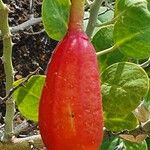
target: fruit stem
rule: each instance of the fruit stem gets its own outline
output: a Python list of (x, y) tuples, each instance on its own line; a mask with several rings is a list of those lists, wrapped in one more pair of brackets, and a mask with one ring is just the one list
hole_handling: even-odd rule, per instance
[(70, 12), (69, 25), (69, 31), (82, 31), (83, 29), (83, 24), (84, 10), (84, 6), (85, 0), (71, 0), (71, 8)]

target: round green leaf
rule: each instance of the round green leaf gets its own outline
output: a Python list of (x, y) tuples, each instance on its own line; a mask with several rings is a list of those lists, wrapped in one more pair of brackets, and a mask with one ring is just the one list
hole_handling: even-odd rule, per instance
[(147, 93), (149, 89), (149, 79), (145, 71), (139, 66), (133, 63), (126, 62), (122, 62), (120, 63), (116, 63), (107, 68), (102, 74), (101, 78), (102, 80), (102, 88), (103, 104), (104, 112), (118, 116), (131, 113), (140, 103), (142, 99)]
[(121, 52), (128, 56), (139, 59), (146, 58), (150, 57), (150, 26), (149, 28), (150, 20), (150, 9), (147, 7), (150, 2), (147, 0), (118, 0), (116, 1), (115, 16), (120, 16), (115, 24), (114, 29), (114, 38), (116, 42), (119, 47)]
[(45, 29), (48, 34), (51, 38), (59, 41), (65, 34), (67, 30), (68, 26), (68, 20), (70, 4), (70, 0), (43, 0), (42, 7), (42, 18), (44, 26)]
[(127, 130), (125, 129), (130, 130), (135, 129), (138, 124), (138, 121), (136, 117), (131, 113), (130, 114), (124, 117), (120, 116), (122, 117), (117, 117), (110, 115), (112, 114), (108, 115), (109, 114), (105, 115), (104, 122), (106, 129), (117, 132), (119, 132), (123, 130)]
[[(13, 95), (19, 110), (24, 116), (30, 120), (32, 120), (36, 122), (38, 121), (38, 110), (39, 102), (43, 85), (45, 80), (45, 76), (43, 75), (35, 75), (34, 77), (33, 75), (25, 85), (24, 87), (21, 87), (16, 90)], [(16, 86), (20, 83), (24, 81), (24, 79), (19, 79), (21, 80), (17, 80), (14, 84), (14, 86)]]
[(123, 140), (125, 141), (123, 141), (125, 149), (126, 150), (148, 150), (148, 148), (146, 142), (147, 141), (143, 141), (139, 143), (135, 143)]

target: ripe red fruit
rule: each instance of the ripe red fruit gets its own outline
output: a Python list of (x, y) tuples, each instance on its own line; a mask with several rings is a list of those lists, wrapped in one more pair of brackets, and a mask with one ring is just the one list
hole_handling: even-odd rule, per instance
[(97, 150), (102, 140), (103, 133), (102, 128), (102, 112), (101, 99), (99, 78), (98, 69), (96, 58), (95, 51), (93, 47), (89, 41), (87, 36), (82, 32), (68, 32), (68, 33), (63, 40), (57, 47), (49, 64), (48, 69), (47, 76), (41, 99), (39, 115), (39, 124), (42, 137), (45, 144), (48, 150)]
[(47, 75), (41, 98), (39, 110), (39, 126), (42, 138), (44, 143), (48, 150), (98, 150), (100, 145), (102, 141), (103, 133), (102, 103), (100, 89), (99, 73), (95, 51), (86, 34), (81, 30), (72, 27), (68, 32), (64, 38), (58, 45), (55, 50), (47, 69)]

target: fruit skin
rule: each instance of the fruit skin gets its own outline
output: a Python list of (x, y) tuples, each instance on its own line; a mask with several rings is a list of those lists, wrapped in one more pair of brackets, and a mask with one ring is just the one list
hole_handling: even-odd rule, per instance
[(102, 101), (101, 97), (99, 75), (97, 61), (95, 51), (87, 36), (84, 32), (80, 31), (72, 32), (74, 31), (69, 31), (64, 38), (58, 45), (55, 50), (47, 69), (47, 75), (41, 98), (39, 109), (39, 127), (43, 141), (48, 150), (98, 150), (100, 145), (102, 141), (103, 133)]

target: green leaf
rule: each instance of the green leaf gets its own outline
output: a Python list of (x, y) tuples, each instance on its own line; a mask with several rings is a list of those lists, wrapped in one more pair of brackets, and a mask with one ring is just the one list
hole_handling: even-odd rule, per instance
[(102, 88), (103, 104), (104, 112), (118, 116), (131, 113), (140, 103), (142, 99), (147, 93), (149, 89), (149, 79), (145, 71), (139, 66), (133, 63), (125, 62), (120, 62), (122, 63), (117, 63), (112, 65), (105, 70), (102, 74), (101, 78), (102, 80)]
[[(36, 122), (38, 121), (38, 110), (39, 102), (43, 85), (45, 80), (45, 76), (43, 75), (33, 75), (25, 85), (24, 87), (21, 87), (16, 90), (13, 95), (19, 110), (24, 116), (30, 120), (32, 120)], [(21, 80), (17, 80), (14, 84), (14, 86), (16, 86), (20, 83), (24, 81), (24, 79), (19, 79)]]
[(150, 89), (145, 99), (147, 103), (149, 103), (150, 105)]
[(125, 141), (123, 141), (125, 149), (126, 150), (148, 150), (148, 148), (146, 142), (147, 141), (143, 141), (139, 143), (135, 143), (123, 140)]
[(150, 150), (150, 137), (148, 137), (147, 139), (146, 137), (146, 141), (148, 148), (148, 150)]
[[(110, 27), (103, 28), (98, 31), (94, 36), (92, 40), (92, 42), (97, 52), (104, 50), (113, 46), (114, 44), (113, 35), (113, 31), (114, 27), (112, 26), (108, 26)], [(127, 59), (127, 57), (121, 53), (117, 48), (116, 50), (110, 53), (103, 55), (99, 57), (98, 58), (98, 63), (99, 61), (101, 71), (103, 71), (107, 67), (112, 64), (118, 62), (126, 61)]]
[(146, 71), (149, 77), (150, 77), (150, 67), (148, 66), (149, 67), (145, 68)]
[(110, 138), (107, 138), (103, 139), (103, 140), (100, 150), (114, 150), (116, 146), (118, 143), (118, 138), (114, 138), (108, 139)]
[(150, 21), (150, 8), (149, 10), (147, 6), (148, 6), (150, 2), (146, 0), (118, 0), (116, 1), (115, 16), (120, 16), (115, 24), (114, 29), (114, 38), (116, 42), (119, 47), (121, 52), (130, 57), (132, 57), (138, 59), (146, 58), (150, 57), (150, 25), (149, 27)]
[(116, 138), (110, 138), (108, 139), (104, 139), (102, 145), (101, 144), (101, 149), (99, 150), (148, 150), (148, 148), (146, 142), (147, 141), (138, 142), (140, 143), (131, 142), (124, 140)]
[(101, 51), (102, 50), (106, 49), (113, 46), (114, 45), (113, 34), (114, 27), (112, 26), (108, 26), (110, 27), (103, 28), (98, 31), (94, 36), (92, 40), (92, 42), (94, 46), (95, 47), (97, 52)]
[(44, 26), (45, 29), (47, 33), (51, 38), (59, 41), (65, 34), (67, 30), (68, 26), (68, 20), (70, 5), (70, 0), (43, 0), (42, 5), (42, 18)]
[(111, 115), (110, 113), (110, 115), (106, 114), (108, 115), (105, 114), (104, 122), (106, 129), (117, 132), (118, 132), (128, 129), (126, 130), (130, 130), (135, 129), (138, 124), (138, 121), (136, 117), (131, 113), (130, 114), (124, 117), (120, 116), (122, 117), (116, 117)]
[(98, 16), (98, 21), (102, 22), (101, 23), (109, 21), (113, 19), (114, 15), (114, 11), (112, 10), (108, 10), (108, 7), (100, 7), (100, 8)]
[(146, 107), (147, 107), (150, 112), (150, 90), (149, 88), (148, 94), (146, 96), (144, 100), (145, 100)]

